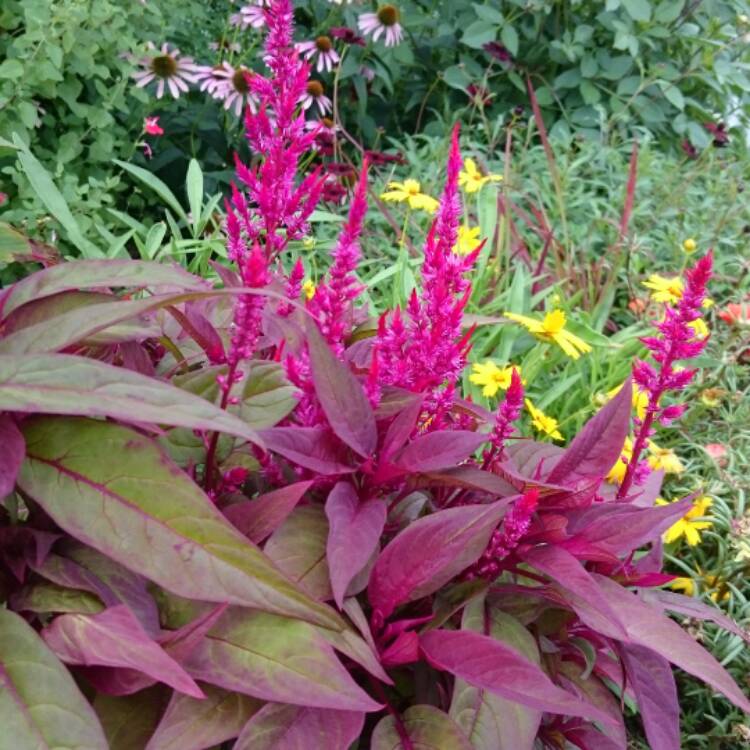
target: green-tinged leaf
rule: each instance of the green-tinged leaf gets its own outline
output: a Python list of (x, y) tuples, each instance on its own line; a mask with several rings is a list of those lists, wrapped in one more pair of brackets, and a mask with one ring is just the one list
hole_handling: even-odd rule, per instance
[(326, 600), (333, 598), (326, 555), (326, 549), (329, 527), (324, 509), (319, 504), (296, 508), (268, 540), (264, 548), (265, 553), (283, 573), (299, 584), (301, 588), (317, 599)]
[(133, 176), (143, 185), (154, 191), (187, 225), (188, 218), (183, 208), (175, 196), (166, 184), (151, 172), (142, 168), (114, 158), (113, 162), (128, 172)]
[(263, 553), (232, 527), (195, 483), (177, 468), (156, 443), (130, 428), (112, 423), (78, 418), (35, 417), (23, 423), (28, 453), (19, 475), (19, 488), (35, 500), (65, 531), (118, 562), (180, 596), (211, 602), (228, 602), (309, 620), (339, 630), (345, 623), (329, 608), (312, 600), (278, 570)]
[[(475, 750), (519, 750), (532, 747), (541, 719), (541, 712), (503, 698), (496, 694), (471, 685), (460, 679), (456, 679), (449, 714), (465, 732)], [(481, 597), (471, 602), (464, 612), (461, 628), (489, 635), (507, 644), (536, 664), (540, 663), (539, 651), (535, 640), (525, 627), (515, 618), (490, 605)]]
[(79, 690), (71, 675), (28, 624), (18, 615), (5, 609), (0, 609), (0, 746), (5, 750), (107, 750), (108, 746), (104, 733), (94, 711)]
[(506, 23), (501, 30), (501, 40), (503, 44), (507, 49), (511, 55), (515, 56), (518, 54), (519, 40), (518, 34), (512, 25)]
[(622, 5), (633, 20), (645, 22), (650, 20), (651, 16), (651, 3), (647, 0), (621, 0)]
[(99, 694), (94, 698), (93, 706), (103, 727), (107, 739), (109, 750), (144, 750), (156, 727), (169, 697), (169, 692), (163, 685), (157, 685), (130, 695), (119, 697)]
[[(472, 750), (471, 744), (459, 726), (445, 713), (430, 705), (416, 705), (407, 709), (402, 716), (403, 726), (414, 747), (420, 750)], [(400, 750), (403, 746), (394, 717), (389, 715), (380, 720), (372, 734), (371, 750)]]
[(63, 196), (47, 171), (15, 133), (12, 139), (18, 151), (17, 156), (22, 168), (35, 192), (47, 209), (63, 228), (72, 244), (76, 246), (85, 258), (103, 258), (105, 253), (84, 237)]
[(205, 291), (210, 288), (207, 282), (177, 266), (144, 261), (122, 260), (91, 260), (56, 265), (30, 275), (0, 293), (0, 318), (5, 318), (14, 310), (32, 300), (70, 290), (122, 287), (154, 288), (165, 287), (180, 290), (198, 290)]
[(201, 685), (206, 697), (200, 700), (175, 692), (154, 734), (146, 746), (146, 750), (202, 750), (237, 737), (244, 726), (249, 720), (263, 705), (261, 701), (239, 693), (230, 692), (210, 685)]
[(200, 165), (195, 159), (191, 159), (188, 168), (186, 178), (186, 191), (188, 199), (188, 204), (191, 215), (193, 232), (194, 236), (197, 234), (200, 221), (204, 187), (203, 174)]
[(310, 214), (309, 221), (312, 223), (330, 222), (337, 223), (345, 222), (345, 218), (338, 214), (336, 214), (320, 209), (316, 209)]
[(32, 249), (32, 243), (27, 237), (6, 223), (0, 221), (0, 263), (12, 263), (17, 256), (23, 256), (29, 254)]
[(239, 419), (199, 397), (185, 392), (169, 384), (139, 373), (75, 355), (57, 354), (32, 354), (16, 356), (0, 354), (0, 410), (90, 416), (106, 416), (127, 421), (150, 422), (198, 429), (220, 431), (258, 443), (257, 434)]
[(13, 599), (13, 609), (20, 612), (51, 613), (72, 613), (95, 614), (100, 612), (104, 609), (104, 605), (99, 597), (87, 591), (60, 586), (49, 582), (38, 582), (24, 587)]
[(254, 429), (263, 429), (274, 426), (290, 413), (298, 402), (297, 394), (298, 390), (287, 379), (283, 368), (280, 364), (272, 362), (256, 362), (251, 367), (243, 391), (240, 413), (243, 420)]
[(265, 700), (322, 708), (362, 711), (378, 710), (379, 706), (354, 681), (335, 656), (333, 649), (309, 623), (242, 608), (232, 608), (226, 612), (208, 634), (195, 648), (184, 664), (189, 673), (199, 680)]

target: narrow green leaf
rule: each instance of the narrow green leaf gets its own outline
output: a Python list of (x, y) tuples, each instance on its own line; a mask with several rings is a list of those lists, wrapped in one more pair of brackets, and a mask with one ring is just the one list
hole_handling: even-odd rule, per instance
[(0, 607), (0, 747), (6, 750), (108, 750), (108, 745), (101, 726), (93, 710), (81, 693), (71, 675), (29, 625), (18, 615)]
[(133, 176), (143, 185), (154, 191), (187, 225), (188, 223), (188, 218), (183, 208), (175, 196), (166, 184), (152, 173), (147, 170), (120, 160), (115, 158), (113, 162), (128, 172)]
[(62, 529), (121, 564), (181, 596), (208, 602), (227, 602), (303, 619), (338, 630), (346, 626), (333, 610), (309, 598), (274, 566), (268, 558), (228, 523), (201, 489), (171, 462), (160, 447), (136, 431), (114, 423), (76, 418), (34, 417), (23, 423), (28, 453), (19, 475), (18, 486), (44, 509)]
[(186, 189), (192, 221), (193, 236), (197, 236), (198, 232), (198, 228), (201, 218), (201, 213), (204, 187), (203, 174), (200, 165), (195, 159), (191, 159), (188, 167), (186, 179)]

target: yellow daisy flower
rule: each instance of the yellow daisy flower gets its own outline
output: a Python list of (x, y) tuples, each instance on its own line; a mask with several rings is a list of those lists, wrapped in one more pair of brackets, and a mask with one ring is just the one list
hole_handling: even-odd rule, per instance
[[(728, 600), (731, 595), (729, 590), (725, 583), (717, 576), (706, 574), (699, 568), (697, 572), (697, 578), (702, 581), (703, 587), (707, 590), (715, 589), (710, 594), (710, 599), (715, 603)], [(694, 597), (696, 590), (695, 579), (690, 577), (677, 577), (668, 585), (674, 590), (683, 592), (687, 596)]]
[(459, 186), (463, 188), (467, 193), (473, 193), (478, 191), (489, 181), (497, 182), (504, 178), (500, 175), (496, 174), (482, 175), (477, 166), (475, 161), (471, 158), (464, 159), (464, 169), (459, 174)]
[(606, 478), (608, 482), (619, 485), (623, 482), (626, 472), (628, 463), (632, 457), (633, 447), (633, 443), (631, 437), (626, 437), (621, 453), (621, 457), (612, 468)]
[(667, 474), (681, 474), (684, 470), (684, 466), (676, 454), (670, 449), (660, 448), (655, 442), (648, 440), (648, 448), (650, 455), (648, 457), (648, 464), (653, 471), (662, 470)]
[(682, 246), (683, 249), (686, 254), (692, 254), (696, 250), (697, 246), (696, 241), (692, 238), (688, 238), (683, 241)]
[(558, 429), (558, 421), (555, 419), (546, 415), (539, 409), (535, 407), (529, 399), (525, 399), (526, 406), (530, 414), (533, 426), (539, 431), (551, 437), (555, 440), (563, 440), (563, 436)]
[[(714, 522), (695, 520), (706, 516), (708, 508), (712, 505), (712, 499), (707, 496), (702, 496), (693, 501), (691, 509), (665, 532), (663, 538), (666, 543), (671, 543), (679, 540), (684, 536), (689, 546), (695, 546), (701, 542), (701, 531), (712, 527)], [(661, 498), (656, 498), (656, 505), (663, 506), (669, 505), (669, 502)]]
[[(632, 405), (636, 412), (637, 417), (642, 421), (645, 417), (648, 404), (648, 394), (639, 388), (637, 384), (633, 383), (632, 400)], [(622, 389), (622, 384), (607, 392), (606, 402), (610, 400)]]
[(437, 200), (421, 192), (421, 185), (417, 180), (411, 179), (407, 179), (403, 182), (392, 181), (388, 183), (389, 190), (381, 194), (380, 198), (385, 201), (402, 202), (408, 202), (409, 206), (412, 210), (424, 210), (430, 213), (434, 213), (439, 204)]
[(719, 406), (723, 397), (726, 395), (726, 390), (719, 388), (708, 388), (700, 391), (700, 400), (707, 408), (715, 408)]
[(688, 327), (690, 327), (694, 332), (696, 338), (701, 339), (707, 338), (709, 335), (709, 330), (707, 325), (702, 318), (697, 318), (697, 319), (688, 323)]
[(531, 333), (543, 341), (555, 343), (571, 358), (578, 359), (581, 353), (591, 352), (591, 346), (565, 328), (566, 316), (562, 310), (557, 309), (546, 314), (542, 321), (523, 315), (507, 312), (503, 313), (504, 317), (508, 318), (522, 325)]
[(456, 245), (454, 246), (453, 250), (460, 255), (467, 255), (474, 251), (481, 243), (480, 236), (480, 227), (469, 228), (462, 225), (459, 227)]
[(500, 368), (493, 362), (489, 360), (484, 363), (474, 363), (472, 366), (472, 373), (469, 378), (470, 382), (484, 387), (482, 392), (485, 397), (494, 397), (499, 389), (506, 390), (510, 386), (513, 367), (508, 367)]
[(682, 297), (684, 287), (681, 277), (663, 277), (657, 274), (652, 274), (642, 285), (651, 290), (651, 297), (654, 301), (674, 304)]
[(312, 280), (309, 279), (304, 282), (302, 286), (302, 290), (305, 296), (309, 301), (314, 295), (316, 290), (316, 286)]

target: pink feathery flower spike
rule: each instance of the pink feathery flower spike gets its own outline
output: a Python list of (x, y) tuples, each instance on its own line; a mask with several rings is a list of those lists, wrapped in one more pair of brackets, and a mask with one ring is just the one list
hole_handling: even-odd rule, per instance
[(692, 323), (700, 317), (707, 286), (712, 274), (713, 257), (711, 251), (685, 272), (685, 288), (676, 305), (666, 305), (664, 319), (655, 326), (661, 335), (641, 338), (658, 365), (658, 369), (647, 362), (638, 359), (633, 368), (633, 379), (640, 389), (648, 394), (648, 404), (643, 422), (636, 421), (638, 428), (631, 457), (617, 495), (618, 501), (628, 501), (632, 483), (642, 483), (649, 472), (647, 463), (641, 461), (641, 455), (654, 431), (653, 427), (656, 420), (666, 424), (678, 419), (686, 408), (682, 405), (661, 406), (661, 400), (668, 391), (681, 391), (690, 383), (696, 370), (679, 369), (675, 366), (678, 361), (695, 357), (705, 349), (709, 338), (698, 335)]
[(497, 411), (494, 429), (490, 438), (490, 446), (484, 453), (483, 469), (489, 469), (497, 462), (505, 459), (506, 455), (505, 444), (514, 431), (514, 424), (518, 419), (522, 411), (524, 402), (524, 389), (518, 370), (513, 368), (511, 375), (511, 381), (504, 398)]

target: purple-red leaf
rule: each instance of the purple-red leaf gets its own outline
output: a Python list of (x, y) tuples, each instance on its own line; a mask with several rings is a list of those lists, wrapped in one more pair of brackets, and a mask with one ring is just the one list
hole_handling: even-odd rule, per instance
[(716, 659), (704, 649), (676, 623), (609, 578), (593, 573), (609, 606), (617, 613), (627, 632), (629, 643), (649, 648), (682, 669), (715, 688), (745, 712), (750, 712), (750, 702)]
[(23, 437), (15, 423), (9, 415), (0, 413), (0, 461), (0, 500), (6, 497), (14, 488), (17, 475), (25, 454), (25, 445)]
[(260, 431), (259, 434), (267, 449), (280, 455), (297, 465), (326, 476), (355, 472), (356, 468), (347, 463), (347, 458), (341, 446), (328, 429), (321, 427), (275, 427)]
[(421, 649), (428, 662), (438, 669), (449, 672), (471, 684), (490, 691), (505, 698), (542, 711), (570, 716), (576, 716), (611, 724), (613, 719), (606, 713), (555, 685), (541, 668), (509, 646), (488, 636), (469, 631), (433, 630), (421, 636)]
[(478, 559), (484, 551), (491, 535), (506, 511), (508, 500), (501, 500), (488, 505), (470, 505), (441, 511), (417, 520), (394, 538), (381, 553), (371, 574), (368, 592), (370, 602), (386, 619), (400, 604), (430, 595)]
[(280, 704), (267, 704), (249, 721), (238, 738), (233, 750), (311, 750), (317, 748), (328, 750), (348, 750), (354, 741), (358, 739), (364, 724), (365, 713), (360, 712), (328, 710), (324, 709)]
[(290, 484), (260, 496), (252, 500), (244, 501), (226, 507), (223, 511), (225, 516), (233, 525), (253, 542), (259, 544), (263, 541), (281, 525), (313, 483), (312, 480)]
[(628, 378), (618, 393), (589, 420), (571, 443), (547, 477), (547, 482), (570, 485), (582, 479), (594, 477), (604, 478), (620, 458), (623, 446), (629, 430), (632, 407), (632, 379)]
[[(447, 714), (431, 705), (415, 705), (407, 709), (401, 718), (402, 726), (414, 750), (472, 750), (472, 746), (460, 728)], [(382, 718), (376, 726), (372, 736), (370, 750), (401, 750), (406, 746), (402, 741), (402, 735), (394, 717), (389, 715)]]
[(455, 430), (429, 433), (418, 437), (411, 442), (399, 453), (394, 462), (398, 467), (412, 473), (434, 472), (443, 469), (453, 468), (473, 454), (479, 446), (486, 442), (488, 436), (468, 430)]
[(522, 555), (525, 562), (545, 574), (562, 587), (572, 601), (574, 608), (576, 599), (582, 599), (588, 607), (578, 613), (586, 624), (607, 636), (622, 640), (626, 637), (626, 631), (615, 613), (607, 604), (605, 599), (601, 594), (597, 583), (576, 558), (564, 549), (554, 545), (547, 545), (529, 550)]
[(123, 604), (95, 615), (67, 614), (57, 617), (42, 633), (44, 640), (65, 663), (89, 666), (125, 667), (135, 669), (171, 686), (176, 690), (200, 699), (204, 694), (187, 673), (154, 641), (148, 636), (130, 610)]
[(650, 649), (635, 645), (622, 644), (620, 650), (629, 681), (634, 690), (651, 750), (680, 750), (680, 707), (674, 677), (669, 662)]
[(404, 446), (414, 430), (418, 418), (422, 408), (423, 398), (421, 394), (414, 394), (413, 398), (406, 405), (391, 421), (383, 441), (381, 452), (382, 456), (387, 459)]
[(373, 411), (360, 383), (348, 366), (336, 358), (314, 324), (310, 323), (308, 327), (308, 342), (312, 375), (318, 400), (333, 431), (342, 441), (363, 457), (369, 457), (374, 452), (377, 442), (377, 430)]
[(325, 507), (325, 512), (329, 522), (329, 531), (326, 551), (333, 595), (340, 609), (348, 587), (353, 578), (359, 574), (377, 548), (385, 524), (387, 513), (387, 505), (382, 499), (373, 499), (361, 502), (354, 487), (349, 482), (338, 482), (329, 494)]

